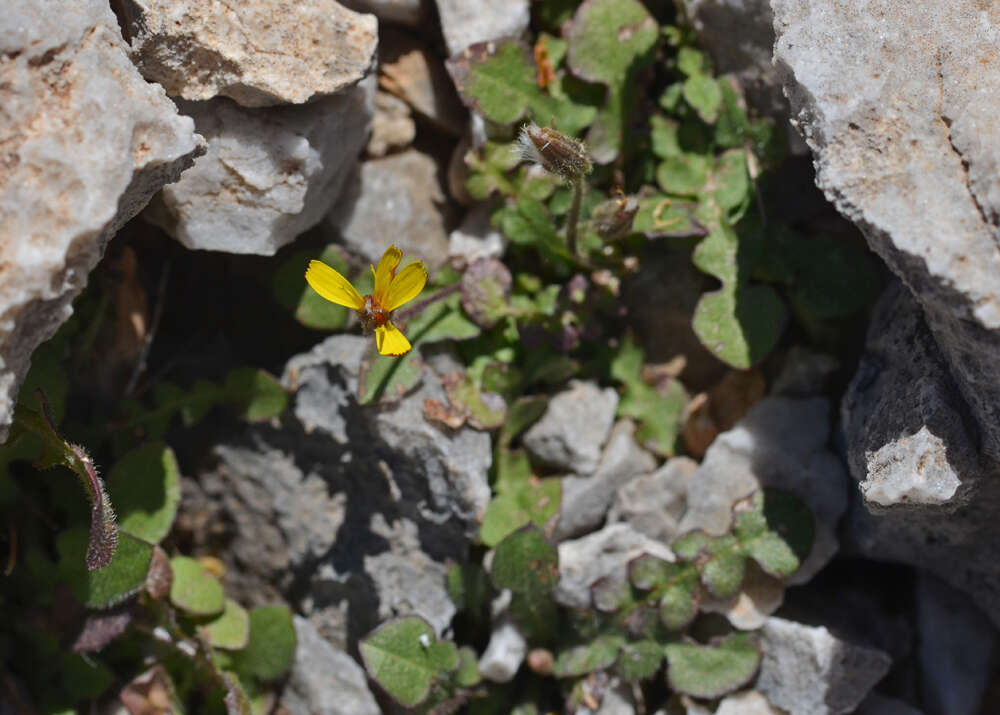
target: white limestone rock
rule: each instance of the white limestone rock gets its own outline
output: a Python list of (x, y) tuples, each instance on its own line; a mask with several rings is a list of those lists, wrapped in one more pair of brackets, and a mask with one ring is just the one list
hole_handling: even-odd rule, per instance
[(365, 143), (374, 105), (374, 75), (357, 85), (305, 105), (247, 109), (223, 97), (206, 102), (178, 102), (182, 111), (194, 118), (197, 129), (208, 141), (208, 150), (178, 182), (166, 188), (146, 213), (147, 218), (167, 231), (188, 248), (244, 254), (270, 255), (319, 222), (338, 196)]
[(130, 62), (115, 19), (106, 1), (85, 0), (69, 3), (40, 0), (12, 0), (0, 12), (0, 286), (0, 439), (5, 439), (20, 385), (29, 367), (31, 353), (72, 314), (72, 304), (114, 233), (145, 206), (155, 192), (178, 177), (204, 149), (190, 119), (179, 115), (161, 87), (147, 83)]
[(775, 64), (782, 76), (794, 120), (814, 153), (818, 184), (840, 211), (860, 227), (871, 246), (916, 296), (952, 373), (982, 432), (983, 452), (994, 458), (1000, 457), (1000, 329), (1000, 131), (1000, 74), (997, 70), (997, 38), (1000, 33), (1000, 15), (979, 0), (845, 0), (833, 3), (810, 0), (771, 0), (776, 35)]
[(125, 6), (126, 31), (130, 39), (134, 61), (147, 80), (163, 85), (169, 95), (197, 102), (227, 96), (245, 107), (261, 107), (287, 103), (300, 104), (317, 97), (334, 94), (357, 83), (374, 68), (378, 39), (376, 17), (349, 10), (333, 0), (311, 0), (307, 2), (288, 2), (284, 0), (256, 0), (237, 4), (216, 0), (129, 0)]

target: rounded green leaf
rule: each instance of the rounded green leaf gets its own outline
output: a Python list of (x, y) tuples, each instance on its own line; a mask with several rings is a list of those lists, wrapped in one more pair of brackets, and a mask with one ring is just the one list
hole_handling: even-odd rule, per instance
[(623, 637), (614, 635), (606, 635), (597, 637), (589, 643), (574, 647), (559, 654), (553, 668), (553, 673), (558, 677), (564, 678), (584, 675), (593, 671), (607, 668), (614, 664), (618, 658), (619, 651), (626, 641)]
[(668, 663), (667, 674), (668, 685), (675, 691), (700, 698), (712, 699), (720, 697), (745, 685), (755, 676), (761, 661), (761, 654), (752, 635), (748, 633), (736, 633), (707, 645), (688, 643), (671, 643), (664, 647)]
[(657, 182), (664, 192), (674, 195), (695, 197), (703, 188), (707, 182), (710, 165), (708, 157), (697, 154), (682, 154), (675, 156), (671, 156), (663, 160), (657, 169), (656, 176)]
[(139, 447), (124, 455), (113, 467), (107, 478), (107, 487), (117, 511), (119, 525), (124, 530), (151, 543), (158, 543), (168, 534), (174, 520), (180, 500), (180, 474), (176, 459), (171, 449), (162, 443), (154, 442)]
[(644, 640), (631, 643), (627, 643), (622, 646), (616, 666), (619, 673), (624, 679), (632, 681), (644, 680), (652, 677), (659, 670), (664, 658), (663, 647), (657, 642), (650, 640)]
[(496, 495), (490, 502), (484, 515), (480, 533), (480, 541), (487, 546), (495, 546), (515, 530), (529, 523), (546, 528), (559, 512), (562, 482), (558, 479), (551, 478), (533, 482), (526, 480)]
[(218, 580), (196, 559), (184, 556), (173, 557), (170, 562), (173, 578), (170, 589), (170, 601), (177, 607), (193, 615), (214, 615), (222, 612), (225, 605), (222, 587)]
[(88, 533), (82, 529), (72, 529), (59, 535), (56, 545), (60, 555), (59, 571), (85, 606), (93, 608), (108, 608), (136, 593), (144, 585), (153, 550), (151, 545), (125, 532), (119, 532), (118, 544), (107, 566), (93, 570), (87, 570), (84, 560), (88, 542)]
[(510, 534), (497, 545), (494, 556), (491, 573), (492, 578), (497, 588), (508, 588), (517, 593), (523, 593), (527, 595), (540, 595), (554, 587), (559, 580), (558, 563), (558, 550), (546, 538), (537, 526), (529, 524)]
[(213, 620), (206, 624), (202, 628), (210, 645), (214, 647), (231, 650), (240, 650), (247, 646), (249, 640), (250, 626), (249, 613), (236, 602), (226, 598), (223, 613)]
[(294, 658), (297, 640), (291, 612), (286, 605), (269, 605), (253, 609), (249, 615), (249, 635), (246, 647), (233, 653), (233, 666), (240, 674), (252, 676), (262, 680), (271, 680), (281, 677), (291, 666)]
[(453, 644), (438, 642), (429, 624), (418, 616), (409, 616), (384, 623), (359, 642), (359, 650), (367, 672), (388, 694), (405, 707), (414, 707), (425, 701), (433, 684), (440, 676), (456, 669), (459, 664), (459, 654)]
[(718, 82), (713, 78), (707, 75), (698, 73), (688, 77), (683, 84), (683, 95), (688, 104), (695, 109), (701, 119), (708, 124), (713, 124), (717, 119), (723, 98), (721, 89)]

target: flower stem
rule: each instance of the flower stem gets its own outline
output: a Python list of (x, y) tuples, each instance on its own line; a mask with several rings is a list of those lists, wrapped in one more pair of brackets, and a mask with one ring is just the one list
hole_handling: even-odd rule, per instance
[(418, 302), (403, 310), (399, 311), (395, 314), (395, 318), (400, 321), (404, 321), (419, 313), (432, 304), (450, 296), (461, 290), (461, 280)]
[(568, 250), (575, 259), (578, 255), (577, 246), (577, 231), (584, 187), (584, 183), (582, 177), (572, 181), (572, 197), (567, 218), (567, 224), (566, 237)]

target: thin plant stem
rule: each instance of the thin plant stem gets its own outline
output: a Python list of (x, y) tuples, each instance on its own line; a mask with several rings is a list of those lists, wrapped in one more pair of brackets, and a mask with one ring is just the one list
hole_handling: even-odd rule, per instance
[(572, 197), (567, 218), (567, 224), (566, 237), (568, 250), (575, 259), (578, 256), (577, 245), (577, 239), (578, 225), (584, 187), (584, 183), (581, 177), (572, 182)]
[(461, 281), (449, 286), (403, 310), (396, 312), (394, 318), (399, 321), (404, 321), (419, 313), (429, 306), (460, 291), (461, 289)]

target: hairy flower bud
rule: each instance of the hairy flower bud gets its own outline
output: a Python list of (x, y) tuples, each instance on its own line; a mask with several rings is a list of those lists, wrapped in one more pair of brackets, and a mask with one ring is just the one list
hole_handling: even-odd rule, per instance
[(593, 169), (585, 145), (579, 141), (547, 127), (543, 128), (533, 123), (524, 125), (518, 138), (522, 159), (541, 165), (547, 171), (558, 176), (571, 183), (578, 182)]

